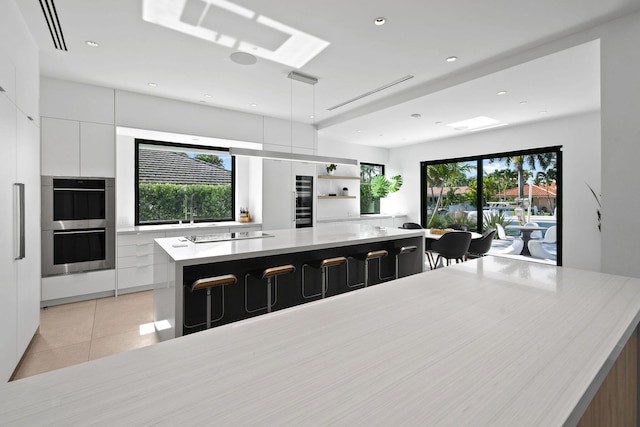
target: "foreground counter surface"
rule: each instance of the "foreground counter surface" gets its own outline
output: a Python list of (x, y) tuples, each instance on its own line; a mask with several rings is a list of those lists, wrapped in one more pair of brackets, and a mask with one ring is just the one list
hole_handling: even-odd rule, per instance
[(640, 310), (640, 280), (521, 261), (489, 257), (411, 276), (334, 297), (179, 338), (134, 351), (35, 376), (0, 386), (0, 420), (3, 425), (262, 425), (301, 425), (558, 426), (575, 424), (627, 339), (634, 334)]
[[(173, 278), (165, 285), (158, 285), (154, 290), (154, 317), (161, 341), (183, 335), (183, 320), (188, 317), (188, 306), (183, 305), (183, 282), (189, 285), (196, 279), (232, 273), (236, 274), (241, 283), (226, 291), (228, 296), (236, 290), (235, 304), (244, 298), (242, 281), (245, 273), (252, 270), (286, 264), (296, 264), (298, 269), (292, 280), (294, 284), (287, 286), (281, 286), (281, 292), (300, 292), (300, 284), (301, 264), (328, 257), (341, 256), (350, 256), (367, 251), (406, 245), (416, 245), (419, 249), (411, 255), (417, 260), (411, 273), (422, 272), (424, 268), (424, 242), (422, 230), (411, 230), (356, 224), (342, 224), (327, 228), (310, 228), (271, 230), (263, 233), (266, 237), (219, 241), (208, 243), (194, 243), (184, 238), (168, 238), (156, 239), (156, 244), (168, 254), (170, 260), (168, 277)], [(202, 266), (195, 275), (188, 271), (192, 266)], [(240, 306), (245, 307), (241, 301)]]

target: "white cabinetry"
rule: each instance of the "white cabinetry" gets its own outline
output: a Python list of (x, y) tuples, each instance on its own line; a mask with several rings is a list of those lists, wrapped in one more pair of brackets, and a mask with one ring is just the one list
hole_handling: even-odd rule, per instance
[(125, 234), (118, 235), (117, 250), (117, 285), (118, 293), (136, 288), (152, 288), (154, 281), (154, 276), (161, 278), (164, 271), (165, 275), (168, 262), (167, 256), (155, 246), (154, 239), (166, 237), (164, 231), (162, 233), (147, 233)]
[[(39, 168), (40, 146), (38, 125), (39, 119), (38, 48), (23, 20), (15, 2), (4, 2), (0, 19), (0, 32), (11, 36), (0, 38), (0, 136), (0, 146), (2, 150), (2, 166), (0, 170), (0, 222), (3, 232), (0, 241), (0, 382), (7, 382), (37, 329), (39, 322), (40, 262), (40, 172)], [(16, 245), (20, 240), (16, 228), (20, 216), (15, 208), (22, 203), (16, 204), (18, 192), (15, 183), (24, 183), (24, 259), (15, 259), (20, 251), (16, 251)]]
[(115, 130), (113, 125), (84, 122), (80, 122), (80, 176), (107, 177), (115, 177)]
[(13, 209), (14, 203), (13, 184), (16, 180), (16, 125), (16, 108), (6, 95), (0, 93), (0, 133), (3, 156), (7, 160), (0, 169), (0, 203), (6, 208), (0, 209), (0, 222), (5, 225), (7, 231), (6, 236), (0, 244), (0, 324), (2, 328), (0, 334), (0, 382), (6, 382), (11, 375), (17, 363), (17, 296), (16, 292), (17, 278), (14, 256), (14, 238), (13, 234), (14, 214)]
[(157, 284), (164, 283), (169, 277), (173, 277), (174, 272), (169, 270), (171, 265), (165, 252), (155, 245), (154, 239), (169, 237), (176, 237), (192, 235), (201, 235), (245, 231), (258, 231), (262, 229), (260, 225), (236, 227), (190, 227), (186, 224), (184, 228), (178, 228), (165, 231), (151, 232), (139, 232), (131, 233), (125, 232), (117, 234), (117, 293), (125, 293), (151, 289)]
[[(0, 140), (2, 145), (3, 165), (0, 169), (0, 203), (3, 207), (0, 211), (0, 220), (7, 233), (0, 243), (0, 322), (2, 326), (0, 334), (0, 381), (7, 381), (32, 338), (39, 324), (40, 274), (40, 204), (39, 147), (38, 130), (35, 124), (27, 118), (7, 96), (0, 94)], [(14, 183), (24, 183), (24, 258), (17, 259), (16, 248), (20, 241), (17, 231), (19, 219), (17, 207), (16, 190)]]
[(41, 168), (43, 176), (80, 176), (80, 123), (77, 121), (46, 118), (44, 116), (41, 120), (41, 128), (42, 164)]
[(42, 175), (59, 176), (115, 177), (115, 131), (113, 125), (44, 117), (41, 119), (42, 125)]
[[(310, 176), (314, 177), (314, 186), (317, 185), (315, 178), (315, 165), (307, 163), (273, 160), (264, 159), (263, 164), (263, 177), (262, 230), (269, 230), (295, 228), (295, 181), (297, 175)], [(315, 222), (316, 208), (314, 205), (312, 214)]]
[(42, 300), (41, 305), (44, 307), (74, 301), (82, 300), (93, 297), (100, 297), (113, 295), (115, 287), (115, 270), (105, 270), (48, 277), (42, 278)]

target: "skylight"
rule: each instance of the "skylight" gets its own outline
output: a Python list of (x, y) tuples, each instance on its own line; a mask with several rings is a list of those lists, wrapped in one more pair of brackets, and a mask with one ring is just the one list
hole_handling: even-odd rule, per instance
[(446, 125), (456, 130), (474, 130), (478, 129), (483, 128), (493, 127), (500, 124), (499, 120), (494, 119), (484, 116), (480, 116), (473, 118), (448, 124)]
[(142, 16), (145, 21), (159, 25), (233, 49), (246, 52), (259, 57), (299, 69), (324, 50), (331, 43), (286, 25), (227, 0), (143, 0)]

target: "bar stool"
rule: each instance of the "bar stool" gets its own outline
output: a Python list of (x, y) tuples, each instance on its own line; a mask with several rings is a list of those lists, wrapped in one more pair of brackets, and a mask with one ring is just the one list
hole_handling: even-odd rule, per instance
[[(183, 321), (183, 325), (188, 328), (192, 328), (206, 324), (207, 329), (211, 329), (211, 323), (221, 320), (224, 316), (225, 309), (224, 292), (224, 286), (237, 283), (237, 279), (235, 275), (231, 274), (224, 275), (206, 278), (196, 280), (189, 288), (189, 292), (206, 289), (207, 302), (206, 315), (206, 322), (192, 325), (188, 325)], [(213, 287), (221, 286), (221, 293), (222, 291), (221, 301), (222, 313), (217, 319), (211, 320), (211, 291)], [(183, 301), (183, 313), (186, 312), (184, 305), (184, 298)]]
[[(347, 258), (342, 256), (318, 260), (320, 261), (309, 263), (302, 266), (302, 296), (307, 299), (319, 296), (325, 299), (328, 288), (328, 279), (327, 274), (329, 268), (345, 264), (347, 264), (346, 275), (346, 281), (348, 285), (348, 267)], [(320, 293), (309, 295), (305, 294), (305, 267), (310, 266), (321, 270), (321, 289)]]
[[(267, 309), (267, 313), (271, 313), (273, 305), (275, 305), (277, 301), (277, 282), (278, 276), (295, 272), (296, 270), (295, 266), (289, 264), (280, 266), (265, 268), (267, 269), (247, 273), (244, 280), (245, 294), (245, 308), (246, 312), (251, 313)], [(266, 306), (253, 309), (249, 309), (248, 304), (248, 277), (251, 276), (259, 280), (267, 279), (267, 299)], [(273, 286), (274, 299), (272, 303), (272, 282)]]
[[(391, 251), (395, 254), (395, 279), (399, 279), (399, 257), (404, 254), (411, 253), (417, 251), (417, 246), (413, 245), (409, 246), (405, 246), (397, 248)], [(391, 278), (391, 276), (384, 279), (380, 277), (380, 268), (379, 271), (379, 279), (384, 280)]]
[(363, 260), (365, 265), (364, 270), (364, 282), (351, 285), (347, 284), (348, 286), (353, 288), (361, 286), (367, 287), (369, 284), (369, 270), (368, 266), (370, 260), (378, 259), (379, 266), (379, 270), (378, 274), (380, 277), (380, 268), (381, 258), (388, 256), (388, 250), (378, 250), (376, 251), (372, 251), (365, 253), (359, 254), (352, 257), (356, 259)]

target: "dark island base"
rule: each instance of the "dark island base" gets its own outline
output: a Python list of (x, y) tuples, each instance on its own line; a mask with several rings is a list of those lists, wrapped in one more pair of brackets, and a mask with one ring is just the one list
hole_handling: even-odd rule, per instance
[[(320, 299), (321, 296), (304, 297), (302, 290), (303, 264), (316, 262), (323, 259), (341, 256), (352, 257), (371, 251), (384, 249), (389, 251), (389, 256), (381, 258), (380, 273), (378, 260), (369, 261), (369, 283), (374, 285), (395, 278), (395, 257), (392, 250), (405, 246), (415, 245), (419, 249), (412, 253), (404, 254), (399, 257), (399, 277), (423, 272), (423, 238), (410, 238), (397, 240), (311, 251), (190, 266), (184, 266), (183, 272), (184, 317), (183, 336), (206, 329), (206, 290), (190, 292), (189, 288), (193, 282), (199, 279), (226, 274), (234, 274), (238, 279), (238, 283), (224, 287), (224, 315), (222, 315), (222, 287), (213, 288), (211, 294), (211, 319), (223, 318), (211, 323), (213, 327), (245, 319), (266, 313), (267, 289), (267, 281), (255, 279), (252, 275), (247, 278), (246, 295), (248, 295), (245, 309), (245, 274), (287, 264), (293, 264), (296, 268), (295, 273), (279, 276), (277, 280), (277, 299), (276, 291), (272, 291), (272, 312)], [(350, 257), (348, 263), (349, 277), (348, 286), (345, 279), (347, 268), (345, 264), (329, 268), (328, 273), (328, 288), (325, 295), (329, 297), (361, 288), (364, 281), (364, 261)], [(305, 294), (309, 296), (321, 293), (321, 273), (319, 269), (309, 266), (304, 269), (305, 279)]]

